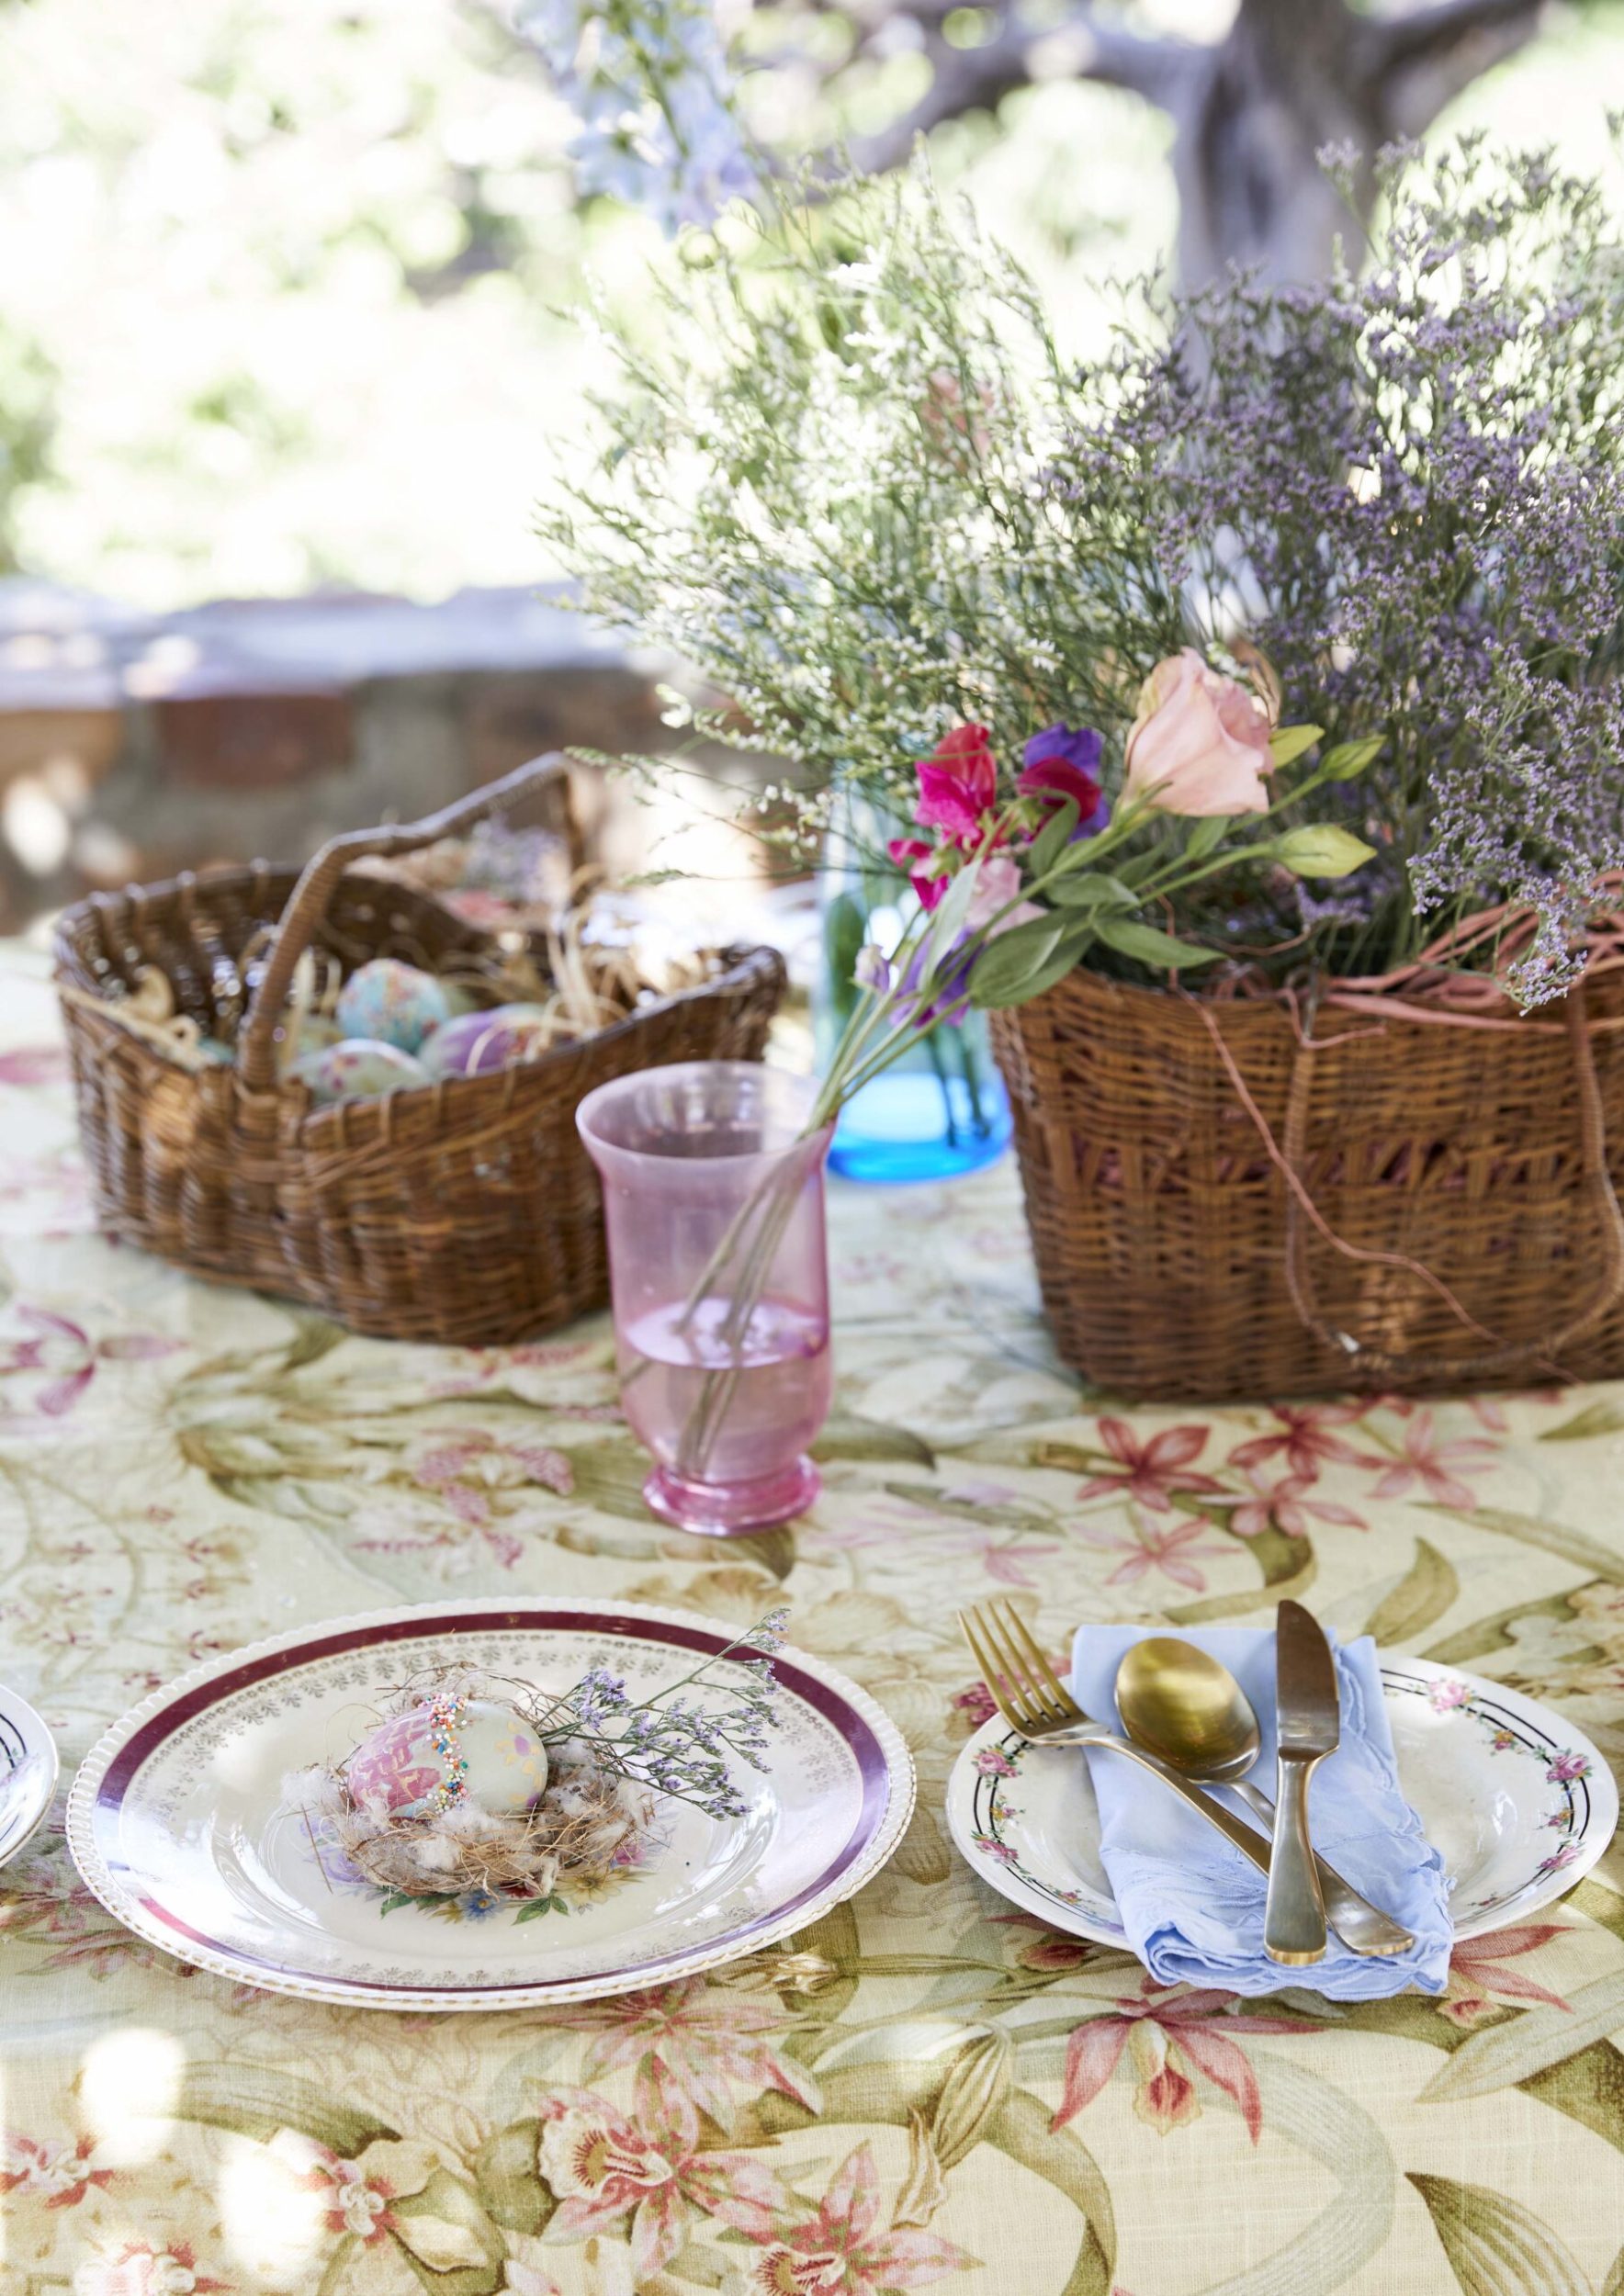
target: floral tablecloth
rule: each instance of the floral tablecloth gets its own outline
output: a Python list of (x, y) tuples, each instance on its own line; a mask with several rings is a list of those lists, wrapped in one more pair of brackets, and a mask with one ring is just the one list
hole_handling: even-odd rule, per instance
[(1009, 1593), (1058, 1651), (1078, 1618), (1264, 1621), (1279, 1593), (1303, 1595), (1336, 1627), (1488, 1673), (1556, 1702), (1612, 1756), (1624, 1749), (1624, 1390), (1596, 1389), (1436, 1405), (1128, 1411), (1081, 1392), (1046, 1349), (1009, 1167), (947, 1189), (831, 1193), (840, 1380), (819, 1505), (793, 1529), (720, 1547), (663, 1532), (639, 1507), (640, 1458), (617, 1416), (603, 1322), (508, 1351), (468, 1353), (367, 1343), (288, 1305), (199, 1284), (96, 1236), (73, 1140), (64, 1068), (43, 961), (13, 949), (0, 966), (0, 1677), (43, 1708), (71, 1763), (116, 1714), (198, 1659), (290, 1626), (451, 1592), (587, 1593), (685, 1605), (742, 1623), (787, 1598), (795, 1639), (843, 1666), (884, 1703), (915, 1750), (923, 1790), (896, 1863), (852, 1902), (779, 1950), (691, 1983), (564, 2012), (434, 2018), (330, 2009), (239, 1989), (157, 1955), (116, 1926), (78, 1885), (55, 1829), (0, 1873), (0, 2282), (10, 2296), (181, 2296), (208, 2290), (323, 2296), (871, 2295), (931, 2286), (976, 2296), (1619, 2296), (1624, 2263), (1624, 1865), (1616, 1852), (1546, 1917), (1460, 1949), (1447, 1996), (1334, 2009), (1303, 1991), (1240, 2005), (1220, 1992), (1159, 1992), (1124, 1955), (1078, 1943), (1011, 1912), (951, 1851), (940, 1812), (948, 1764), (987, 1710), (952, 1620), (964, 1598)]

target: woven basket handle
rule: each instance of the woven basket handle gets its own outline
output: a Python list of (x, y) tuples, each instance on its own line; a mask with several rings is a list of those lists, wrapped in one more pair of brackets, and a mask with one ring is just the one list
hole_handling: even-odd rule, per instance
[[(1607, 1313), (1624, 1294), (1624, 1220), (1608, 1169), (1605, 1117), (1581, 985), (1565, 998), (1565, 1013), (1580, 1106), (1582, 1159), (1588, 1189), (1595, 1199), (1600, 1230), (1601, 1273), (1584, 1307), (1554, 1330), (1524, 1341), (1510, 1342), (1449, 1363), (1449, 1373), (1469, 1379), (1544, 1363), (1551, 1366), (1563, 1349)], [(1303, 1215), (1296, 1187), (1287, 1187), (1286, 1276), (1293, 1304), (1304, 1323), (1328, 1350), (1377, 1371), (1402, 1369), (1414, 1359), (1407, 1354), (1370, 1346), (1327, 1322), (1320, 1310), (1308, 1263)], [(1309, 1041), (1297, 1052), (1291, 1083), (1283, 1146), (1288, 1178), (1301, 1170), (1313, 1042)]]
[(341, 834), (329, 840), (304, 868), (284, 908), (268, 961), (257, 982), (238, 1041), (237, 1075), (247, 1091), (261, 1092), (274, 1088), (276, 1071), (275, 1036), (299, 959), (320, 928), (339, 881), (352, 861), (362, 856), (391, 857), (426, 846), (476, 821), (537, 787), (564, 778), (568, 761), (556, 752), (532, 760), (502, 779), (415, 823)]

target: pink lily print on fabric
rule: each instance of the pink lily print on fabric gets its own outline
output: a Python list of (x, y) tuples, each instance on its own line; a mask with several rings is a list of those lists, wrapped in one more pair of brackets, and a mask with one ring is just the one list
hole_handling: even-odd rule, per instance
[(1483, 1472), (1496, 1450), (1495, 1445), (1484, 1437), (1466, 1437), (1446, 1442), (1438, 1439), (1432, 1412), (1422, 1409), (1405, 1424), (1400, 1459), (1382, 1475), (1374, 1487), (1374, 1496), (1384, 1499), (1405, 1497), (1417, 1483), (1435, 1503), (1470, 1511), (1477, 1504), (1475, 1494), (1460, 1478), (1462, 1472)]
[(1348, 1507), (1332, 1501), (1306, 1499), (1305, 1494), (1314, 1488), (1314, 1478), (1291, 1473), (1271, 1486), (1254, 1471), (1243, 1470), (1254, 1494), (1231, 1513), (1227, 1526), (1234, 1535), (1249, 1539), (1272, 1527), (1290, 1538), (1307, 1536), (1311, 1520), (1362, 1530), (1368, 1527), (1363, 1518)]
[(1318, 2030), (1313, 2023), (1235, 2012), (1231, 2006), (1238, 1997), (1213, 1988), (1192, 1991), (1160, 1987), (1146, 1975), (1137, 1996), (1118, 1998), (1111, 2013), (1087, 2019), (1074, 2030), (1067, 2045), (1061, 2101), (1050, 2125), (1058, 2131), (1100, 2094), (1127, 2049), (1139, 2077), (1133, 2110), (1163, 2133), (1197, 2116), (1201, 2109), (1195, 2085), (1183, 2067), (1187, 2064), (1235, 2099), (1254, 2145), (1259, 2141), (1263, 2109), (1255, 2074), (1244, 2052), (1231, 2036), (1236, 2033), (1303, 2033)]
[(1206, 1446), (1208, 1429), (1193, 1423), (1166, 1428), (1142, 1442), (1128, 1423), (1113, 1417), (1101, 1417), (1097, 1424), (1100, 1441), (1119, 1468), (1101, 1469), (1078, 1490), (1077, 1498), (1085, 1502), (1100, 1496), (1127, 1494), (1156, 1513), (1170, 1512), (1174, 1494), (1183, 1492), (1220, 1492), (1223, 1485), (1211, 1475), (1193, 1471), (1190, 1465)]
[(115, 2181), (116, 2170), (94, 2167), (95, 2139), (83, 2134), (75, 2144), (51, 2144), (22, 2134), (7, 2133), (0, 2140), (0, 2195), (20, 2190), (37, 2196), (48, 2210), (58, 2211), (77, 2206), (92, 2189), (105, 2189)]
[(880, 2180), (872, 2151), (866, 2143), (850, 2154), (831, 2179), (824, 2198), (807, 2215), (784, 2214), (768, 2234), (750, 2234), (765, 2249), (745, 2283), (754, 2296), (882, 2296), (923, 2286), (950, 2273), (974, 2268), (979, 2261), (942, 2237), (924, 2229), (882, 2223)]
[(1088, 1545), (1120, 1554), (1123, 1558), (1105, 1581), (1112, 1585), (1136, 1582), (1154, 1570), (1179, 1585), (1197, 1593), (1205, 1592), (1206, 1581), (1196, 1558), (1220, 1559), (1226, 1551), (1208, 1538), (1212, 1526), (1204, 1517), (1182, 1518), (1168, 1526), (1135, 1519), (1131, 1534), (1111, 1533), (1088, 1523), (1077, 1525), (1078, 1534)]
[(699, 2116), (691, 2099), (657, 2062), (649, 2060), (639, 2068), (630, 2120), (592, 2089), (564, 2086), (550, 2090), (541, 2101), (540, 2169), (560, 2204), (547, 2227), (548, 2240), (578, 2240), (603, 2230), (630, 2214), (632, 2263), (639, 2280), (661, 2270), (689, 2240), (696, 2221), (710, 2218), (757, 2241), (765, 2238), (788, 2202), (787, 2191), (771, 2169), (749, 2153), (699, 2150)]
[(32, 1409), (49, 1416), (61, 1416), (72, 1411), (92, 1383), (101, 1364), (153, 1360), (178, 1351), (183, 1343), (148, 1333), (115, 1334), (94, 1342), (83, 1327), (46, 1310), (26, 1305), (18, 1309), (19, 1319), (39, 1335), (34, 1338), (0, 1346), (0, 1378), (21, 1373), (42, 1373), (43, 1384), (33, 1391)]
[(128, 2242), (117, 2253), (82, 2267), (74, 2277), (75, 2296), (208, 2296), (230, 2289), (230, 2282), (198, 2272), (196, 2252), (190, 2244), (177, 2239), (158, 2249), (146, 2241)]
[(1371, 1465), (1372, 1461), (1333, 1430), (1359, 1422), (1370, 1407), (1365, 1402), (1271, 1407), (1270, 1416), (1279, 1423), (1278, 1431), (1243, 1442), (1229, 1454), (1229, 1464), (1246, 1471), (1261, 1468), (1278, 1458), (1281, 1459), (1289, 1476), (1313, 1481), (1324, 1464)]
[(549, 2022), (592, 2037), (583, 2065), (589, 2082), (623, 2068), (654, 2066), (697, 2108), (727, 2128), (736, 2101), (774, 2089), (818, 2111), (820, 2095), (809, 2074), (777, 2052), (765, 2036), (789, 2021), (779, 2008), (713, 1986), (705, 1977), (552, 2012)]
[(333, 2234), (348, 2234), (367, 2245), (381, 2244), (397, 2225), (389, 2206), (397, 2196), (394, 2184), (385, 2174), (368, 2173), (358, 2162), (341, 2156), (325, 2146), (314, 2148), (316, 2156), (302, 2180), (307, 2189), (321, 2196), (323, 2227)]
[(1536, 1952), (1562, 1931), (1562, 1924), (1536, 1923), (1509, 1928), (1489, 1935), (1458, 1941), (1451, 1953), (1446, 1998), (1438, 2003), (1439, 2013), (1458, 2024), (1470, 2026), (1494, 2010), (1505, 2000), (1535, 2002), (1568, 2012), (1571, 2003), (1521, 1971), (1502, 1966), (1505, 1962)]

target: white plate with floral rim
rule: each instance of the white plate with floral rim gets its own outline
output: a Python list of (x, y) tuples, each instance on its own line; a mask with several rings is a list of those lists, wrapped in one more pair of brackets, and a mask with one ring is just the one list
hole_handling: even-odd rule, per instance
[[(1617, 1828), (1619, 1803), (1613, 1775), (1598, 1750), (1558, 1713), (1497, 1683), (1418, 1660), (1396, 1658), (1382, 1661), (1382, 1679), (1402, 1787), (1445, 1864), (1456, 1937), (1472, 1938), (1518, 1922), (1570, 1888), (1600, 1857)], [(964, 1748), (950, 1779), (946, 1811), (954, 1842), (974, 1869), (1004, 1896), (1063, 1931), (1128, 1949), (1099, 1851), (1098, 1815), (1087, 1763), (1077, 1750), (1033, 1747), (994, 1717)]]
[(744, 1815), (718, 1820), (688, 1804), (666, 1803), (641, 1861), (595, 1893), (545, 1905), (477, 1892), (442, 1900), (392, 1898), (334, 1863), (285, 1792), (287, 1775), (354, 1742), (355, 1715), (423, 1669), (454, 1663), (564, 1691), (598, 1665), (625, 1679), (633, 1698), (645, 1698), (725, 1649), (730, 1638), (700, 1615), (629, 1604), (542, 1599), (399, 1609), (287, 1634), (210, 1662), (148, 1697), (103, 1737), (79, 1771), (68, 1800), (67, 1838), (80, 1874), (107, 1908), (143, 1939), (183, 1960), (250, 1986), (327, 2002), (413, 2010), (482, 2010), (573, 2002), (676, 1978), (754, 1952), (808, 1924), (858, 1889), (892, 1854), (910, 1817), (915, 1791), (912, 1762), (899, 1733), (870, 1697), (833, 1669), (791, 1648), (776, 1658), (779, 1724), (768, 1734), (765, 1771), (734, 1765)]
[(59, 1754), (51, 1733), (38, 1712), (18, 1694), (0, 1686), (0, 1864), (12, 1858), (30, 1840), (50, 1809), (59, 1776)]

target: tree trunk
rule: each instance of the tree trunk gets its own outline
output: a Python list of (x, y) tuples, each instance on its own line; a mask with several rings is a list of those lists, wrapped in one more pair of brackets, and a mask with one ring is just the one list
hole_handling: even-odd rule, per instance
[[(1272, 285), (1313, 281), (1326, 276), (1339, 239), (1354, 263), (1375, 195), (1371, 161), (1378, 148), (1397, 137), (1419, 135), (1455, 94), (1531, 36), (1540, 13), (1539, 0), (1444, 0), (1407, 14), (1358, 15), (1341, 0), (1242, 0), (1235, 24), (1221, 43), (1190, 51), (1164, 99), (1175, 123), (1174, 167), (1181, 202), (1178, 267), (1184, 286), (1196, 286), (1233, 264), (1256, 270)], [(1359, 154), (1352, 207), (1328, 177), (1317, 156), (1328, 145), (1348, 145)]]

